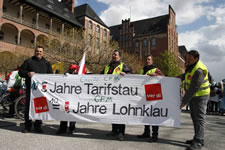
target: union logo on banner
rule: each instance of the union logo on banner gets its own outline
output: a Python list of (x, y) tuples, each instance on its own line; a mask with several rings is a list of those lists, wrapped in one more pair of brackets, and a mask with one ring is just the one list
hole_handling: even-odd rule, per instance
[(159, 84), (151, 84), (145, 85), (145, 91), (146, 97), (146, 101), (150, 101), (161, 100), (163, 99), (161, 88), (161, 84), (157, 83)]
[(34, 101), (35, 113), (37, 113), (48, 112), (49, 110), (47, 101), (46, 97), (38, 97), (33, 99)]

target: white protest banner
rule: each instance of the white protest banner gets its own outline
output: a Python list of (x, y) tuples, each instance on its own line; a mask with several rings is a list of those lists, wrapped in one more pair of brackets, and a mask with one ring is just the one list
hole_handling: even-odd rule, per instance
[(31, 88), (30, 115), (30, 119), (49, 120), (76, 121), (81, 122), (97, 122), (106, 123), (129, 124), (144, 125), (146, 124), (168, 126), (174, 126), (176, 127), (180, 125), (180, 79), (159, 76), (155, 77), (140, 75), (127, 75), (123, 76), (119, 75), (75, 75), (45, 74), (35, 74), (32, 78)]

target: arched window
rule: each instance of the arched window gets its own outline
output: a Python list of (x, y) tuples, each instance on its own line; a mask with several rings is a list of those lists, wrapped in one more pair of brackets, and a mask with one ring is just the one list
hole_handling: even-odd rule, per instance
[(101, 26), (97, 25), (96, 30), (97, 33), (100, 33), (100, 27)]
[(90, 20), (88, 23), (88, 28), (91, 29), (92, 29), (92, 22)]
[(104, 30), (104, 36), (106, 37), (107, 36), (107, 32), (105, 28)]

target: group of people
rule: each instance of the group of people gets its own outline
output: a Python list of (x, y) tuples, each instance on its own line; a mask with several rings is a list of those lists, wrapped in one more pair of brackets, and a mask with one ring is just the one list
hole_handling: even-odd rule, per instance
[[(206, 66), (199, 60), (199, 53), (194, 50), (190, 50), (187, 55), (187, 67), (185, 73), (177, 77), (184, 81), (185, 85), (185, 94), (181, 102), (180, 108), (184, 107), (186, 104), (190, 104), (190, 112), (193, 123), (194, 129), (194, 138), (185, 142), (191, 145), (187, 147), (188, 150), (197, 149), (201, 148), (204, 144), (204, 131), (206, 108), (210, 93), (210, 89), (208, 77), (208, 70)], [(40, 46), (37, 46), (34, 53), (34, 56), (24, 61), (22, 65), (19, 70), (19, 75), (26, 79), (27, 90), (26, 94), (25, 119), (25, 127), (23, 131), (25, 133), (30, 132), (32, 124), (29, 118), (30, 91), (30, 84), (32, 76), (36, 73), (43, 73), (41, 74), (53, 73), (50, 63), (43, 57), (44, 52), (44, 48)], [(119, 74), (123, 76), (127, 74), (131, 73), (131, 68), (128, 67), (128, 65), (124, 64), (121, 59), (121, 51), (117, 50), (114, 50), (112, 56), (112, 60), (110, 64), (106, 66), (101, 73), (104, 74)], [(146, 57), (146, 64), (140, 72), (140, 74), (144, 75), (155, 76), (163, 76), (163, 73), (153, 63), (153, 57), (150, 55)], [(152, 134), (150, 134), (150, 126), (146, 125), (144, 129), (144, 133), (142, 135), (138, 135), (138, 138), (149, 138), (149, 142), (158, 142), (159, 126), (152, 126)], [(106, 136), (116, 136), (120, 141), (124, 140), (125, 130), (125, 124), (112, 124), (112, 130)], [(67, 129), (67, 122), (60, 122), (60, 127), (56, 134), (66, 133)], [(41, 128), (41, 120), (35, 120), (34, 127), (35, 131), (39, 133), (44, 132)], [(78, 69), (76, 65), (71, 65), (71, 74), (77, 74)], [(69, 133), (73, 133), (75, 129), (75, 122), (70, 122)]]
[(207, 114), (212, 115), (222, 115), (224, 114), (225, 106), (225, 98), (224, 98), (225, 96), (223, 92), (224, 91), (224, 87), (223, 82), (212, 82), (210, 85), (210, 96), (207, 106)]

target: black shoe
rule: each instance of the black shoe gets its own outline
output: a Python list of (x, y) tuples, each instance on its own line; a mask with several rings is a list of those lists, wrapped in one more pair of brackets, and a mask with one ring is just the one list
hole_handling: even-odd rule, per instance
[[(193, 142), (193, 140), (186, 140), (186, 142), (184, 143), (188, 144), (192, 144)], [(204, 146), (204, 140), (203, 140), (199, 142), (202, 144), (200, 145)]]
[(184, 143), (188, 144), (192, 144), (193, 140), (186, 140), (186, 142)]
[(149, 142), (157, 142), (158, 141), (158, 137), (156, 136), (152, 136), (154, 137), (150, 137)]
[(35, 132), (39, 133), (43, 133), (43, 130), (40, 128), (35, 128)]
[(74, 130), (70, 130), (69, 129), (68, 134), (72, 134), (76, 131)]
[(124, 135), (121, 133), (119, 133), (118, 136), (118, 140), (120, 141), (124, 141)]
[(62, 134), (66, 134), (66, 130), (58, 129), (56, 133), (58, 135)]
[(136, 136), (139, 138), (149, 138), (150, 136), (150, 134), (145, 132), (141, 135)]
[(106, 134), (106, 136), (110, 136), (114, 137), (118, 135), (118, 133), (114, 132), (110, 132)]
[(22, 130), (22, 133), (28, 133), (32, 130), (29, 129), (26, 129), (26, 128)]
[(192, 142), (192, 143), (188, 148), (187, 146), (186, 150), (197, 150), (201, 149), (202, 145), (201, 143), (197, 142)]

